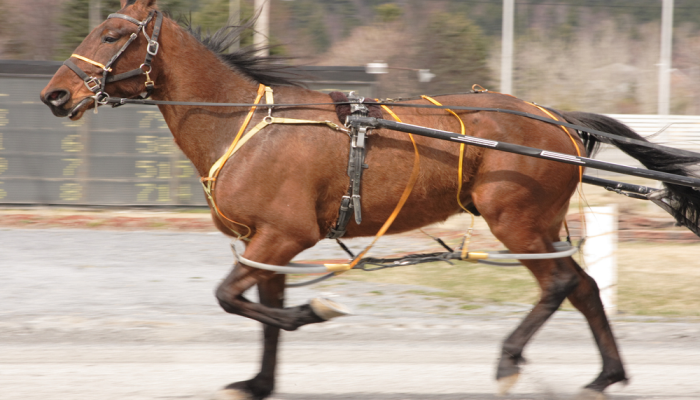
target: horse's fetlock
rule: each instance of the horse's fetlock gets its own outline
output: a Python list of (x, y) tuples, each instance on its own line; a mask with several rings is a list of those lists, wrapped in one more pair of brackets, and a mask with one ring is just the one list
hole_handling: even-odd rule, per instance
[(626, 375), (624, 369), (620, 368), (616, 368), (615, 370), (609, 371), (603, 370), (597, 378), (592, 382), (585, 387), (587, 389), (593, 390), (601, 392), (606, 388), (611, 385), (620, 382), (627, 384), (629, 380)]
[(502, 350), (501, 358), (505, 358), (511, 360), (516, 364), (520, 364), (526, 362), (522, 354), (522, 348), (514, 345), (509, 345), (507, 343), (503, 345)]
[(274, 386), (274, 379), (259, 379), (258, 376), (250, 380), (233, 383), (225, 387), (225, 390), (237, 391), (246, 394), (253, 400), (262, 400), (268, 397), (273, 392)]

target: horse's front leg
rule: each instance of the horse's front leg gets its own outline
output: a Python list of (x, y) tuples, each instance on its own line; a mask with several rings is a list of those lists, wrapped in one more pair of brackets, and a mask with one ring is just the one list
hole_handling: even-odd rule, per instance
[[(227, 312), (247, 317), (263, 323), (264, 343), (261, 370), (252, 380), (233, 383), (217, 393), (217, 399), (223, 400), (254, 399), (263, 399), (270, 395), (274, 388), (278, 345), (280, 329), (294, 330), (303, 325), (321, 322), (341, 314), (321, 307), (315, 302), (294, 307), (284, 308), (285, 276), (254, 268), (238, 263), (216, 290), (216, 295), (222, 308)], [(294, 241), (283, 240), (279, 237), (264, 241), (265, 236), (261, 235), (255, 237), (248, 246), (245, 253), (246, 258), (265, 263), (277, 265), (285, 265), (297, 254), (307, 246), (296, 245)], [(260, 295), (260, 304), (249, 301), (242, 294), (257, 283)], [(261, 244), (274, 242), (276, 246), (266, 246)], [(333, 304), (329, 302), (322, 302), (322, 305)]]
[[(274, 389), (278, 345), (281, 328), (263, 324), (263, 352), (260, 372), (253, 378), (249, 380), (233, 383), (229, 385), (217, 394), (217, 399), (263, 399), (272, 393)], [(284, 306), (285, 275), (276, 275), (267, 281), (258, 284), (260, 300), (263, 305), (280, 309)]]
[(265, 285), (272, 279), (277, 279), (274, 272), (257, 269), (238, 263), (232, 272), (220, 285), (215, 292), (220, 305), (226, 312), (250, 318), (269, 326), (290, 331), (295, 330), (301, 326), (314, 323), (324, 322), (325, 320), (317, 315), (309, 304), (285, 308), (277, 308), (264, 303), (259, 304), (250, 301), (243, 296), (244, 292), (255, 284)]

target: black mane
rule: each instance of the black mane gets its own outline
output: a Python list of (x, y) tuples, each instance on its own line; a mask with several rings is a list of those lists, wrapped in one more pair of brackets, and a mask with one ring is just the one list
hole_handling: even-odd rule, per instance
[(269, 49), (275, 46), (257, 47), (253, 45), (240, 48), (232, 53), (228, 53), (229, 48), (237, 39), (241, 38), (243, 33), (253, 28), (254, 18), (239, 26), (226, 26), (211, 34), (208, 30), (205, 34), (200, 27), (194, 27), (189, 23), (185, 23), (187, 31), (214, 53), (228, 66), (255, 81), (267, 85), (304, 86), (297, 80), (301, 77), (298, 72), (293, 72), (293, 67), (280, 63), (290, 58), (274, 56), (259, 56), (258, 51), (265, 49)]

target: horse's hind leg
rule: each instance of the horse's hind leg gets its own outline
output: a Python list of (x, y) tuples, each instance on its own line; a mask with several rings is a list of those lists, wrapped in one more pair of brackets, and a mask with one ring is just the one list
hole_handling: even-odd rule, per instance
[[(493, 234), (513, 253), (550, 253), (555, 251), (553, 242), (558, 241), (561, 223), (568, 207), (568, 194), (576, 183), (556, 182), (556, 174), (543, 182), (548, 182), (548, 187), (533, 179), (528, 180), (520, 173), (511, 178), (519, 185), (508, 185), (505, 180), (501, 185), (483, 185), (474, 189), (472, 196), (475, 204), (488, 224)], [(541, 290), (540, 299), (519, 325), (503, 342), (496, 375), (501, 393), (506, 393), (517, 380), (524, 359), (522, 355), (524, 347), (537, 331), (559, 307), (565, 298), (577, 287), (580, 279), (572, 259), (568, 258), (555, 259), (521, 260), (536, 278)], [(572, 186), (570, 191), (566, 191), (568, 185)], [(561, 183), (558, 191), (556, 183)], [(528, 190), (529, 183), (532, 187)]]
[[(263, 324), (263, 352), (260, 372), (253, 378), (249, 380), (233, 383), (229, 385), (217, 394), (217, 400), (258, 399), (263, 399), (271, 394), (274, 388), (278, 346), (280, 334), (280, 328)], [(279, 308), (283, 308), (284, 304), (285, 275), (277, 275), (269, 280), (258, 284), (260, 298), (261, 304), (270, 307)]]
[[(546, 260), (522, 260), (523, 264), (533, 273), (541, 289), (541, 297), (537, 304), (504, 342), (497, 370), (497, 377), (501, 392), (505, 393), (515, 382), (519, 374), (520, 364), (524, 361), (522, 354), (524, 347), (536, 332), (559, 307), (564, 299), (568, 297), (571, 301), (586, 317), (596, 340), (603, 360), (603, 370), (596, 380), (589, 384), (581, 395), (581, 399), (602, 397), (602, 391), (608, 386), (626, 378), (615, 341), (603, 308), (595, 281), (582, 270), (571, 257)], [(535, 253), (554, 252), (551, 237), (555, 238), (557, 229), (552, 229), (550, 234), (538, 234), (536, 229), (528, 229), (524, 223), (517, 230), (510, 223), (506, 229), (497, 224), (491, 227), (494, 233), (512, 252)]]
[[(559, 307), (563, 301), (574, 289), (578, 283), (578, 277), (572, 269), (564, 260), (556, 259), (552, 260), (532, 260), (523, 262), (534, 274), (541, 288), (541, 296), (538, 302), (515, 330), (503, 341), (501, 356), (498, 364), (496, 377), (499, 384), (499, 392), (504, 395), (515, 383), (519, 375), (520, 366), (524, 361), (522, 354), (524, 347), (532, 337), (539, 329)], [(554, 250), (551, 245), (543, 248), (548, 249), (540, 252), (550, 252)]]
[(603, 365), (600, 375), (584, 388), (599, 394), (607, 387), (617, 382), (627, 380), (624, 369), (611, 328), (605, 313), (599, 294), (598, 286), (594, 280), (574, 262), (578, 274), (580, 278), (580, 283), (568, 297), (572, 304), (586, 317), (600, 352)]

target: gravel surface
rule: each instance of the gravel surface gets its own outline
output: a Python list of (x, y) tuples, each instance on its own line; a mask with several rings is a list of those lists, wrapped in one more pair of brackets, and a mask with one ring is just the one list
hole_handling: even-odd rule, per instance
[[(222, 312), (212, 294), (217, 284), (228, 272), (233, 260), (226, 237), (218, 233), (186, 233), (162, 231), (53, 230), (0, 229), (0, 299), (4, 305), (0, 311), (0, 399), (209, 399), (216, 389), (232, 381), (249, 378), (258, 368), (260, 327), (258, 323)], [(287, 303), (294, 306), (322, 294), (355, 309), (355, 315), (284, 334), (276, 400), (319, 399), (439, 400), (495, 398), (493, 377), (499, 344), (529, 309), (529, 305), (511, 304), (490, 305), (466, 311), (458, 301), (429, 295), (433, 288), (361, 282), (340, 278), (313, 286), (288, 290)], [(608, 391), (611, 399), (663, 399), (686, 400), (700, 398), (700, 324), (695, 320), (613, 317), (613, 323), (631, 379), (629, 386), (615, 385)], [(535, 338), (524, 354), (530, 362), (508, 399), (568, 399), (599, 372), (599, 357), (586, 324), (579, 313), (559, 311)], [(390, 255), (400, 248), (435, 249), (432, 242), (416, 235), (398, 239), (384, 238), (373, 255)], [(301, 255), (299, 259), (342, 259), (346, 256), (333, 241), (325, 241)], [(349, 241), (355, 249), (370, 239)]]

